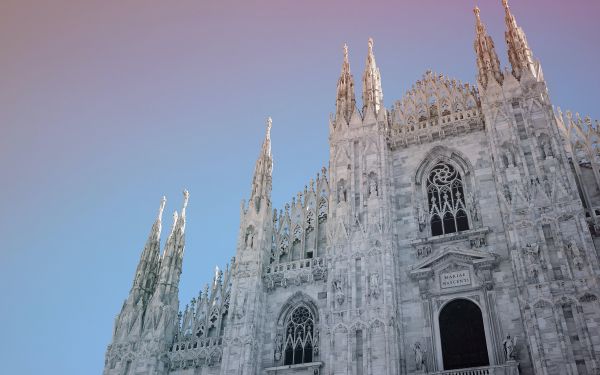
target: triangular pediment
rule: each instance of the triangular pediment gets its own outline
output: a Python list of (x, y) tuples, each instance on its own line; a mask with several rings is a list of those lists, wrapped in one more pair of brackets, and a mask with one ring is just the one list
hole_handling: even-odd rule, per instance
[(424, 272), (428, 272), (436, 268), (444, 268), (445, 265), (452, 263), (459, 263), (476, 265), (485, 264), (492, 264), (496, 262), (497, 258), (497, 254), (476, 250), (450, 247), (434, 253), (412, 267), (411, 274), (416, 274)]

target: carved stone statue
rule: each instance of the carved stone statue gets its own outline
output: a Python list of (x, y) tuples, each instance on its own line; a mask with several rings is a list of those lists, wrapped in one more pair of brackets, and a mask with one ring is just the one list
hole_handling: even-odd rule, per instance
[(466, 203), (471, 215), (471, 219), (474, 221), (478, 221), (479, 219), (479, 213), (477, 208), (476, 201), (473, 194), (469, 192), (466, 196)]
[(503, 346), (504, 353), (507, 361), (514, 360), (515, 358), (515, 351), (517, 342), (517, 338), (515, 335), (512, 339), (510, 335), (507, 335), (506, 339), (504, 339), (502, 344)]
[(378, 189), (377, 182), (375, 177), (371, 176), (369, 179), (368, 194), (369, 197), (373, 197), (378, 196)]
[(246, 232), (245, 239), (245, 243), (246, 247), (251, 248), (253, 248), (255, 233), (254, 235), (254, 230), (252, 227), (248, 227)]
[(421, 343), (417, 341), (418, 342), (415, 342), (413, 346), (413, 350), (415, 355), (415, 366), (416, 370), (423, 373), (427, 372), (426, 363), (426, 359), (425, 357), (426, 351), (425, 349), (421, 347)]
[(343, 180), (339, 182), (337, 194), (338, 203), (345, 202), (347, 202), (347, 192), (345, 184), (345, 183)]
[(345, 297), (345, 295), (343, 291), (343, 283), (341, 279), (338, 279), (333, 281), (333, 283), (334, 295), (337, 302), (340, 306), (344, 303)]

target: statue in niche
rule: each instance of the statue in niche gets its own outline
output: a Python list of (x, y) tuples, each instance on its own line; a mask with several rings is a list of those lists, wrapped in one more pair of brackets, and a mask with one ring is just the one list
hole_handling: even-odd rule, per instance
[(333, 283), (334, 295), (335, 299), (340, 306), (344, 303), (345, 297), (345, 295), (343, 291), (343, 283), (341, 279), (337, 279), (333, 281)]
[(369, 175), (368, 188), (368, 196), (370, 197), (374, 197), (378, 196), (378, 187), (377, 180), (374, 174)]
[(516, 336), (511, 338), (511, 336), (507, 335), (506, 339), (504, 339), (502, 344), (504, 353), (507, 361), (511, 361), (515, 359), (516, 352), (515, 351), (517, 342), (517, 338)]
[(344, 180), (341, 180), (338, 185), (338, 193), (337, 195), (338, 203), (345, 202), (347, 202), (347, 191)]
[(415, 355), (415, 367), (418, 372), (422, 372), (423, 373), (427, 372), (426, 365), (426, 356), (425, 358), (426, 351), (425, 349), (421, 347), (421, 343), (417, 341), (417, 342), (414, 343), (413, 348), (412, 348)]
[(369, 295), (374, 298), (376, 299), (378, 298), (380, 293), (379, 282), (379, 275), (378, 273), (374, 273), (370, 275), (369, 280)]
[(251, 226), (247, 228), (247, 229), (245, 237), (245, 243), (246, 247), (251, 248), (253, 248), (254, 240), (254, 236), (255, 236), (253, 227)]
[(279, 361), (281, 359), (283, 346), (283, 338), (281, 334), (277, 334), (276, 338), (275, 339), (275, 345), (274, 357), (275, 361)]

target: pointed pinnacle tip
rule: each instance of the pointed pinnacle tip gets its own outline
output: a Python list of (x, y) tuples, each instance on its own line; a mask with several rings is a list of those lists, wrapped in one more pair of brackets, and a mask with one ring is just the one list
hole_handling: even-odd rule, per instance
[(272, 119), (270, 116), (267, 118), (266, 125), (266, 138), (269, 138), (270, 140), (270, 134), (272, 126)]

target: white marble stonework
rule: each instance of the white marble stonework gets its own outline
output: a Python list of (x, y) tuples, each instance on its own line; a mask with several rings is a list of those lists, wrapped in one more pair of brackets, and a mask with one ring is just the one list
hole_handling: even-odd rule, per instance
[(362, 102), (358, 105), (346, 47), (337, 90), (336, 109), (329, 122), (330, 163), (280, 210), (271, 206), (273, 159), (271, 153), (271, 119), (256, 163), (249, 200), (241, 205), (236, 255), (188, 304), (179, 305), (178, 291), (185, 241), (187, 191), (181, 211), (176, 213), (163, 251), (159, 248), (164, 199), (143, 251), (131, 291), (115, 321), (113, 338), (106, 352), (104, 375), (297, 374), (359, 375), (382, 374), (598, 374), (600, 370), (600, 307), (599, 302), (600, 190), (599, 123), (553, 108), (539, 61), (535, 59), (524, 34), (504, 0), (507, 44), (510, 67), (502, 69), (492, 40), (475, 8), (475, 53), (478, 72), (474, 86), (428, 71), (391, 109), (384, 106), (381, 74), (374, 58), (373, 41), (369, 40), (362, 82)]

